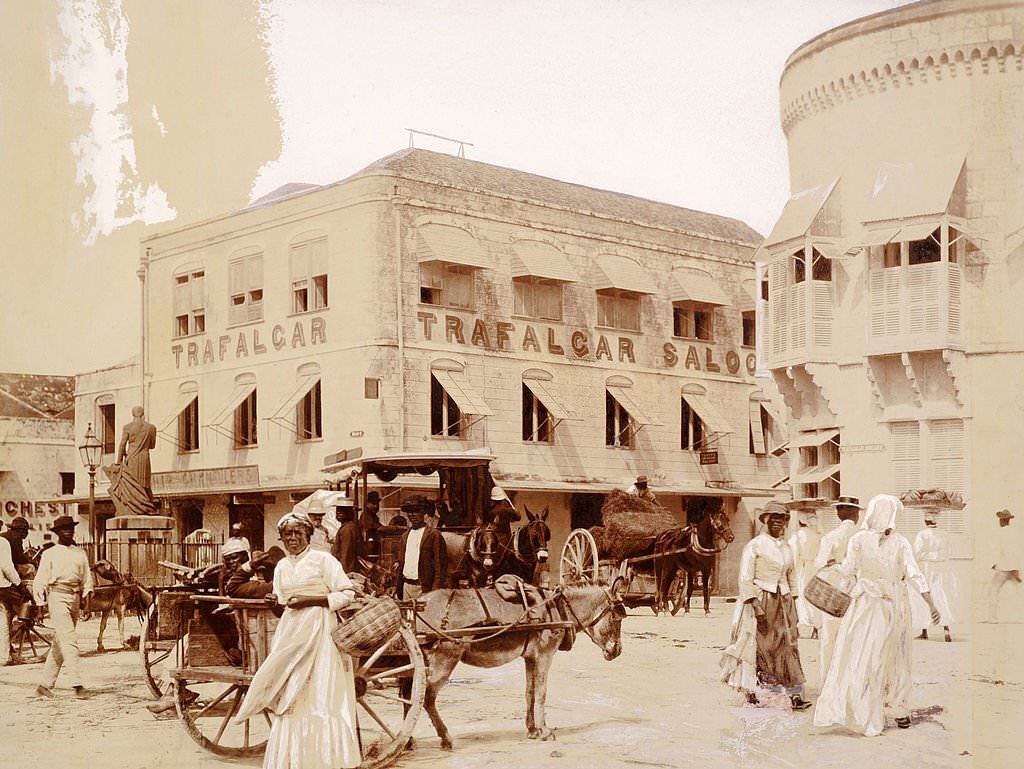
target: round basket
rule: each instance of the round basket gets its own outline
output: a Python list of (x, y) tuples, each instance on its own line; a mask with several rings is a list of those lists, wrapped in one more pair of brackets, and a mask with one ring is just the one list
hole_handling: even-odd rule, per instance
[(811, 604), (822, 611), (834, 617), (842, 617), (846, 612), (851, 601), (851, 596), (843, 592), (815, 574), (807, 584), (804, 590), (804, 598)]
[(385, 597), (365, 598), (365, 604), (348, 617), (342, 619), (340, 624), (333, 634), (333, 640), (340, 651), (351, 656), (365, 656), (371, 654), (398, 631), (401, 625), (401, 613), (397, 604), (393, 599)]

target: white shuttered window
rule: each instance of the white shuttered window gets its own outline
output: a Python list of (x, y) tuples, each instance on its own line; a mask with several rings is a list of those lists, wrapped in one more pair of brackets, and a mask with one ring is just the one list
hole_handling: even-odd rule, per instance
[(229, 326), (263, 319), (263, 254), (255, 254), (250, 256), (232, 260), (229, 264), (229, 291), (230, 297)]

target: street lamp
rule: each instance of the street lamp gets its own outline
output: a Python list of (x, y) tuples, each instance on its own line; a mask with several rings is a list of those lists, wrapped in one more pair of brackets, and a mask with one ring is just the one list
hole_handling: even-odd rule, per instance
[(92, 423), (89, 422), (83, 443), (78, 447), (83, 464), (89, 474), (89, 524), (90, 540), (95, 548), (95, 522), (94, 513), (95, 491), (95, 475), (101, 459), (102, 445), (93, 432)]

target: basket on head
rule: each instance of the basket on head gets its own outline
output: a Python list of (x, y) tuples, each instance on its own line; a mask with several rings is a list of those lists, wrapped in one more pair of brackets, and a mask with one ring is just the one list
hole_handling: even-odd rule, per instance
[(804, 591), (804, 598), (811, 604), (822, 611), (834, 617), (842, 617), (846, 612), (851, 601), (851, 596), (835, 587), (816, 574), (806, 585)]
[(343, 620), (333, 634), (334, 643), (342, 653), (354, 656), (365, 656), (371, 654), (392, 637), (401, 627), (401, 613), (396, 601), (387, 597), (367, 597), (364, 604), (349, 617)]

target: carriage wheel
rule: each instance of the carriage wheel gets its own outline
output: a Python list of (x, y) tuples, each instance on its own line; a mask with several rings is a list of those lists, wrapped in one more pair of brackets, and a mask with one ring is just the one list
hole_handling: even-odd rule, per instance
[(160, 697), (163, 693), (160, 688), (158, 678), (158, 666), (165, 663), (174, 650), (175, 640), (158, 640), (158, 629), (157, 604), (155, 600), (148, 608), (142, 627), (139, 651), (144, 668), (147, 685), (155, 697)]
[(175, 681), (175, 703), (177, 712), (190, 736), (203, 748), (219, 755), (235, 757), (245, 757), (259, 755), (265, 750), (272, 722), (266, 710), (239, 724), (233, 721), (249, 688), (247, 683), (215, 681), (190, 681), (182, 677)]
[(44, 661), (49, 651), (52, 641), (52, 631), (45, 635), (42, 631), (44, 626), (35, 622), (31, 619), (15, 617), (12, 622), (10, 634), (10, 658), (13, 663), (24, 664), (40, 662)]
[(586, 583), (596, 583), (598, 579), (598, 551), (596, 543), (590, 532), (584, 529), (573, 529), (562, 548), (560, 563), (560, 584), (567, 585)]
[(379, 769), (390, 765), (406, 747), (422, 708), (426, 687), (426, 664), (414, 633), (410, 628), (403, 626), (398, 632), (367, 657), (352, 659), (356, 664), (355, 677), (358, 731), (363, 761), (360, 769)]
[(676, 576), (671, 583), (666, 596), (667, 608), (671, 615), (675, 616), (685, 603), (685, 578), (681, 576)]

